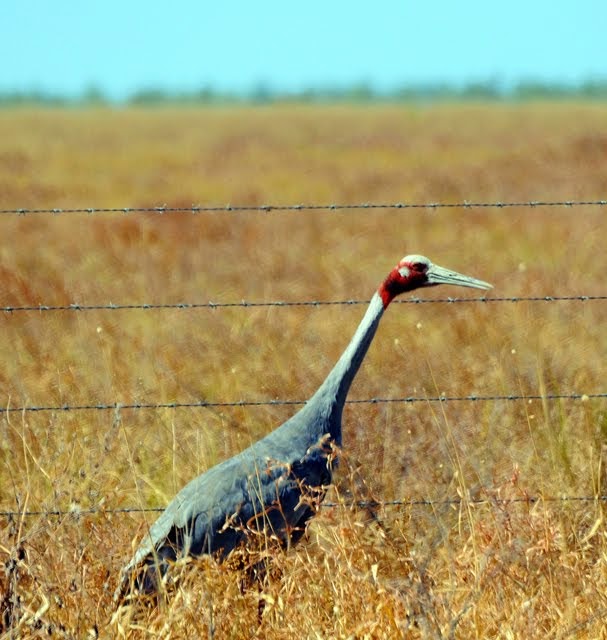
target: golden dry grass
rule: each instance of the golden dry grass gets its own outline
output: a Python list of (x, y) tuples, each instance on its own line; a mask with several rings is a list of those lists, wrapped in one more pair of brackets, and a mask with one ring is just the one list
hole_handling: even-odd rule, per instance
[[(549, 500), (559, 496), (593, 496), (606, 494), (607, 413), (604, 400), (348, 405), (343, 423), (346, 463), (330, 499), (342, 506), (322, 510), (304, 543), (289, 554), (278, 554), (264, 583), (241, 594), (239, 573), (207, 559), (189, 564), (177, 592), (158, 608), (125, 609), (112, 621), (111, 596), (121, 568), (153, 515), (111, 513), (114, 508), (164, 505), (187, 480), (259, 437), (292, 413), (289, 407), (4, 413), (0, 434), (0, 510), (72, 510), (69, 516), (0, 517), (0, 555), (6, 568), (0, 582), (0, 637), (100, 637), (331, 638), (606, 638), (607, 534), (603, 502)], [(604, 105), (532, 104), (515, 106), (367, 107), (281, 107), (180, 110), (3, 111), (0, 121), (0, 208), (391, 201), (496, 201), (606, 198), (607, 109)], [(113, 215), (1, 216), (0, 305), (16, 305), (368, 298), (388, 269), (405, 253), (423, 252), (439, 263), (492, 282), (497, 296), (605, 294), (605, 208), (538, 209)], [(303, 399), (313, 392), (340, 353), (362, 314), (361, 306), (19, 313), (2, 315), (0, 387), (4, 406), (59, 406), (65, 404)], [(351, 398), (426, 396), (604, 392), (605, 303), (523, 303), (399, 306), (390, 309), (352, 390)], [(373, 513), (343, 504), (373, 496), (383, 500), (435, 499), (440, 504), (381, 507)], [(423, 296), (464, 295), (465, 291), (438, 288)], [(524, 499), (531, 495), (540, 501), (503, 504), (494, 499)]]

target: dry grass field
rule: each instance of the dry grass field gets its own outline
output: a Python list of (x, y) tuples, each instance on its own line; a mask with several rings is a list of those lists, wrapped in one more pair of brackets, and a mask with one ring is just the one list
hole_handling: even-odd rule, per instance
[[(605, 502), (594, 498), (607, 494), (607, 400), (585, 399), (348, 404), (344, 418), (344, 461), (329, 497), (300, 547), (273, 557), (270, 574), (258, 586), (242, 591), (239, 571), (207, 559), (189, 563), (176, 590), (156, 606), (124, 607), (115, 616), (111, 598), (120, 570), (156, 513), (114, 510), (164, 506), (186, 481), (265, 434), (295, 411), (287, 406), (2, 412), (0, 435), (0, 638), (445, 638), (607, 638), (607, 534)], [(278, 106), (251, 108), (112, 110), (7, 110), (0, 112), (0, 208), (96, 207), (322, 203), (504, 201), (603, 199), (607, 196), (607, 105), (557, 104), (427, 106)], [(539, 207), (508, 209), (442, 209), (216, 213), (0, 215), (0, 306), (368, 299), (390, 268), (406, 253), (424, 253), (438, 263), (494, 283), (490, 297), (606, 295), (606, 207)], [(335, 306), (4, 312), (0, 317), (0, 395), (4, 409), (69, 405), (304, 400), (314, 392), (348, 341), (365, 309), (360, 305)], [(607, 304), (603, 301), (392, 305), (351, 391), (351, 399), (486, 395), (596, 394), (606, 392)], [(422, 292), (424, 297), (477, 296), (472, 290), (438, 288)], [(403, 501), (371, 508), (353, 506), (353, 500)]]

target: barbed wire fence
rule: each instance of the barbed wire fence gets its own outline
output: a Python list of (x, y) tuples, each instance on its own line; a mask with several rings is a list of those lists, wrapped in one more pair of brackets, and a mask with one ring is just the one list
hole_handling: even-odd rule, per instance
[[(527, 505), (533, 505), (541, 502), (546, 503), (586, 503), (590, 502), (607, 503), (607, 495), (583, 496), (530, 496), (509, 498), (489, 497), (480, 497), (458, 498), (439, 500), (423, 499), (365, 500), (324, 501), (319, 507), (331, 510), (338, 507), (353, 508), (415, 507), (419, 506), (437, 508), (435, 507), (460, 506), (465, 504), (482, 505), (494, 505), (505, 506), (514, 504)], [(85, 516), (100, 515), (159, 513), (164, 511), (164, 507), (159, 507), (83, 508), (75, 506), (69, 509), (63, 510), (0, 511), (0, 517), (14, 518), (23, 517), (66, 517), (79, 518)]]
[[(345, 306), (368, 305), (368, 300), (355, 299), (347, 300), (260, 301), (216, 302), (147, 303), (123, 303), (89, 304), (71, 303), (63, 305), (45, 304), (22, 306), (1, 306), (0, 311), (9, 314), (23, 312), (80, 311), (162, 310), (215, 309), (227, 308), (302, 307)], [(428, 299), (413, 297), (409, 299), (396, 299), (390, 304), (429, 304), (490, 303), (555, 302), (582, 302), (603, 301), (607, 300), (607, 295), (578, 295), (574, 296), (531, 296), (523, 297), (459, 298), (455, 297)]]
[(230, 204), (205, 206), (199, 205), (192, 205), (188, 207), (174, 207), (165, 205), (134, 207), (103, 207), (31, 208), (21, 207), (0, 209), (0, 214), (30, 215), (35, 214), (96, 214), (119, 213), (125, 214), (146, 213), (166, 214), (171, 213), (204, 213), (257, 212), (261, 213), (278, 212), (375, 210), (388, 209), (423, 209), (427, 210), (446, 209), (474, 209), (537, 208), (542, 207), (565, 208), (586, 206), (591, 207), (607, 207), (607, 199), (551, 200), (503, 202), (464, 201), (452, 203), (436, 202), (410, 203), (401, 202), (385, 203), (360, 203), (296, 204), (234, 205)]
[[(77, 405), (68, 404), (47, 406), (34, 406), (0, 407), (0, 414), (54, 412), (87, 411), (153, 410), (170, 409), (257, 407), (300, 406), (305, 404), (306, 400), (274, 400), (218, 402), (201, 400), (188, 402), (134, 403), (104, 403)], [(578, 400), (586, 402), (592, 399), (602, 399), (607, 398), (607, 393), (569, 393), (567, 394), (533, 394), (448, 396), (444, 395), (432, 397), (416, 396), (397, 398), (382, 398), (354, 399), (346, 400), (346, 404), (399, 404), (465, 402), (514, 401), (521, 400), (527, 401), (544, 400)]]
[[(10, 208), (0, 209), (0, 215), (9, 215), (120, 214), (234, 213), (241, 212), (271, 213), (276, 212), (380, 210), (385, 209), (422, 209), (430, 211), (441, 209), (477, 209), (538, 208), (607, 207), (607, 199), (588, 200), (547, 200), (511, 202), (399, 203), (309, 204), (275, 205), (238, 205), (175, 207), (168, 206), (134, 207)], [(6, 314), (40, 312), (143, 311), (276, 307), (311, 307), (367, 305), (369, 300), (241, 301), (235, 302), (125, 303), (91, 304), (71, 303), (67, 304), (7, 305), (0, 308)], [(299, 406), (305, 404), (305, 400), (213, 401), (200, 400), (191, 402), (126, 403), (114, 402), (83, 404), (12, 406), (0, 407), (0, 415), (46, 412), (145, 410), (275, 406)], [(370, 508), (377, 507), (415, 507), (459, 506), (465, 503), (502, 505), (552, 502), (607, 503), (607, 495), (579, 496), (556, 496), (529, 496), (513, 498), (473, 497), (438, 500), (423, 499), (361, 500), (322, 503), (323, 508), (350, 507)], [(590, 392), (586, 393), (441, 396), (415, 396), (396, 398), (372, 398), (347, 400), (347, 404), (429, 403), (558, 400), (586, 401), (607, 398), (607, 392)], [(458, 298), (413, 298), (395, 300), (395, 304), (452, 304), (467, 303), (476, 304), (594, 302), (607, 300), (607, 295), (581, 295), (559, 296), (529, 296)], [(0, 510), (0, 517), (12, 519), (26, 517), (71, 517), (76, 518), (101, 514), (157, 513), (163, 511), (163, 507), (82, 508), (75, 506), (62, 510)]]

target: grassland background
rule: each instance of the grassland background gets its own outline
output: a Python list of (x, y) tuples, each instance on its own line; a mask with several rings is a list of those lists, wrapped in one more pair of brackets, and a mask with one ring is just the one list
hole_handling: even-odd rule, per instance
[[(606, 401), (563, 401), (348, 405), (344, 418), (345, 465), (332, 498), (463, 499), (461, 505), (385, 507), (374, 514), (344, 506), (321, 510), (304, 545), (274, 560), (275, 570), (260, 589), (240, 593), (238, 574), (210, 561), (197, 562), (171, 600), (159, 608), (125, 612), (111, 623), (111, 596), (121, 567), (154, 514), (103, 512), (122, 507), (163, 506), (188, 479), (252, 442), (291, 414), (289, 407), (21, 413), (3, 414), (0, 430), (0, 510), (74, 510), (73, 516), (0, 517), (1, 637), (45, 636), (79, 638), (96, 629), (102, 637), (332, 638), (465, 637), (604, 638), (607, 615), (607, 535), (602, 501), (471, 504), (467, 499), (605, 495)], [(605, 198), (607, 191), (607, 108), (604, 104), (540, 103), (515, 105), (367, 106), (284, 106), (183, 109), (3, 110), (0, 114), (0, 208), (390, 202), (519, 201)], [(333, 211), (273, 213), (1, 215), (0, 305), (150, 303), (365, 299), (400, 256), (417, 251), (444, 265), (494, 283), (496, 296), (605, 295), (605, 207), (514, 209)], [(4, 406), (54, 406), (68, 404), (306, 399), (323, 379), (363, 315), (361, 306), (6, 313), (0, 316), (0, 392)], [(352, 389), (351, 398), (605, 392), (606, 304), (590, 302), (396, 306), (390, 309)], [(463, 291), (438, 288), (423, 296), (462, 295)], [(266, 603), (260, 624), (258, 599)]]

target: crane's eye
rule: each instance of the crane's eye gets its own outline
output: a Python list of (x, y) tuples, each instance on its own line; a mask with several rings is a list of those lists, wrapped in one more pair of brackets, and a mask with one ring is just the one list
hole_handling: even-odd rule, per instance
[(424, 273), (427, 269), (428, 265), (424, 263), (420, 262), (417, 262), (410, 265), (411, 270), (420, 273)]

